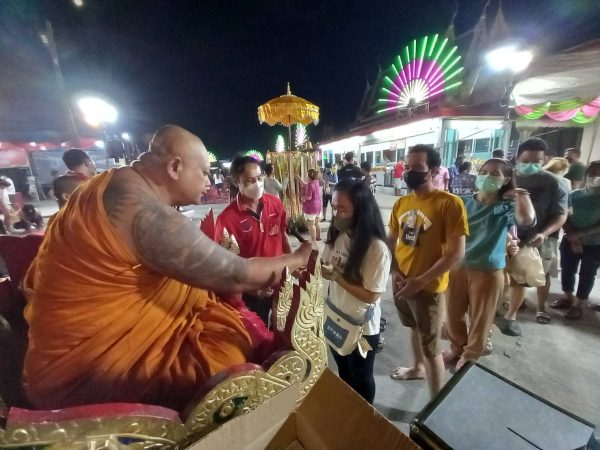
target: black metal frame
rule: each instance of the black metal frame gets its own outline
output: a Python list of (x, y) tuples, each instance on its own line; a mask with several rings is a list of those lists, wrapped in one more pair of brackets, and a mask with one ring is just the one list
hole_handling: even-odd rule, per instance
[[(452, 450), (452, 447), (449, 446), (427, 426), (424, 422), (435, 410), (438, 406), (474, 365), (504, 382), (528, 395), (552, 408), (577, 421), (594, 429), (595, 425), (531, 392), (493, 371), (478, 363), (467, 362), (446, 384), (438, 395), (429, 401), (429, 402), (413, 420), (410, 424), (410, 438), (426, 450), (430, 449), (441, 450)], [(594, 439), (594, 432), (591, 438)]]

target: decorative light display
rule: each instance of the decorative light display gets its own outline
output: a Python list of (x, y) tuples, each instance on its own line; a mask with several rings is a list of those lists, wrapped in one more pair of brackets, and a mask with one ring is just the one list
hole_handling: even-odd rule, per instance
[(593, 99), (575, 99), (558, 102), (548, 102), (536, 105), (528, 106), (516, 106), (515, 110), (519, 116), (527, 119), (534, 120), (539, 119), (545, 116), (553, 120), (564, 122), (569, 120), (577, 124), (587, 124), (596, 120), (600, 113), (600, 97)]
[(302, 147), (306, 142), (308, 137), (306, 132), (306, 128), (305, 126), (301, 124), (297, 124), (296, 127), (295, 134), (295, 138), (296, 148)]
[(245, 156), (249, 156), (253, 158), (258, 161), (262, 162), (264, 159), (263, 155), (259, 152), (256, 150), (253, 149), (248, 151), (243, 154)]
[(213, 152), (209, 151), (208, 150), (208, 155), (209, 163), (217, 162), (217, 158), (215, 154)]
[(383, 80), (378, 102), (382, 108), (377, 111), (378, 113), (417, 106), (461, 85), (460, 75), (464, 68), (460, 64), (461, 57), (457, 53), (457, 47), (448, 44), (448, 38), (442, 38), (438, 34), (431, 36), (426, 36), (419, 40), (415, 40), (403, 49), (394, 61)]
[(275, 148), (276, 152), (281, 152), (285, 151), (285, 144), (284, 139), (282, 135), (278, 135), (276, 139), (276, 141)]

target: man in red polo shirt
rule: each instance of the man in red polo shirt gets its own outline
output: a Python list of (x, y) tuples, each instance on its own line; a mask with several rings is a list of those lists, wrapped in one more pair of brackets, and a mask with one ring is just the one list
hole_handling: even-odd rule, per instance
[[(274, 257), (291, 252), (291, 247), (286, 233), (287, 221), (285, 209), (280, 199), (276, 196), (264, 193), (264, 184), (263, 175), (258, 161), (250, 157), (239, 157), (235, 158), (231, 166), (231, 173), (232, 181), (239, 190), (238, 194), (217, 218), (216, 223), (216, 240), (228, 248), (239, 247), (239, 255), (244, 258), (259, 257)], [(269, 290), (242, 294), (244, 301), (249, 309), (257, 313), (266, 324), (273, 301), (271, 288)]]
[(400, 195), (403, 187), (404, 163), (401, 158), (395, 165), (393, 170), (394, 192), (396, 196)]

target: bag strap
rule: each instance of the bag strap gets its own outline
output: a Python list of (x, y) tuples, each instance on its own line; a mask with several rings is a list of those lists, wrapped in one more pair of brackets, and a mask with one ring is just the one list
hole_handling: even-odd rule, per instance
[(326, 301), (326, 305), (336, 314), (351, 324), (355, 326), (361, 326), (373, 319), (374, 313), (375, 305), (369, 304), (363, 320), (362, 321), (358, 320), (352, 318), (344, 312), (340, 310), (337, 306), (332, 303), (330, 295), (330, 287), (329, 287)]

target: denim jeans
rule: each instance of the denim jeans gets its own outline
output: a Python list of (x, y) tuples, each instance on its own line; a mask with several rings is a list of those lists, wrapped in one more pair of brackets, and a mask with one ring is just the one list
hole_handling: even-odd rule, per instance
[(361, 356), (357, 347), (351, 354), (344, 356), (339, 355), (332, 347), (332, 353), (338, 367), (338, 373), (340, 378), (344, 381), (366, 400), (372, 405), (375, 395), (375, 382), (373, 374), (374, 360), (379, 339), (379, 334), (368, 336), (363, 336), (367, 341), (373, 350), (368, 351), (365, 359)]
[(573, 293), (575, 290), (575, 279), (579, 265), (579, 281), (577, 289), (576, 297), (582, 300), (587, 300), (593, 288), (597, 271), (600, 266), (600, 245), (583, 245), (583, 253), (575, 253), (566, 237), (564, 237), (561, 243), (560, 249), (561, 257), (561, 272), (562, 290), (567, 293)]

